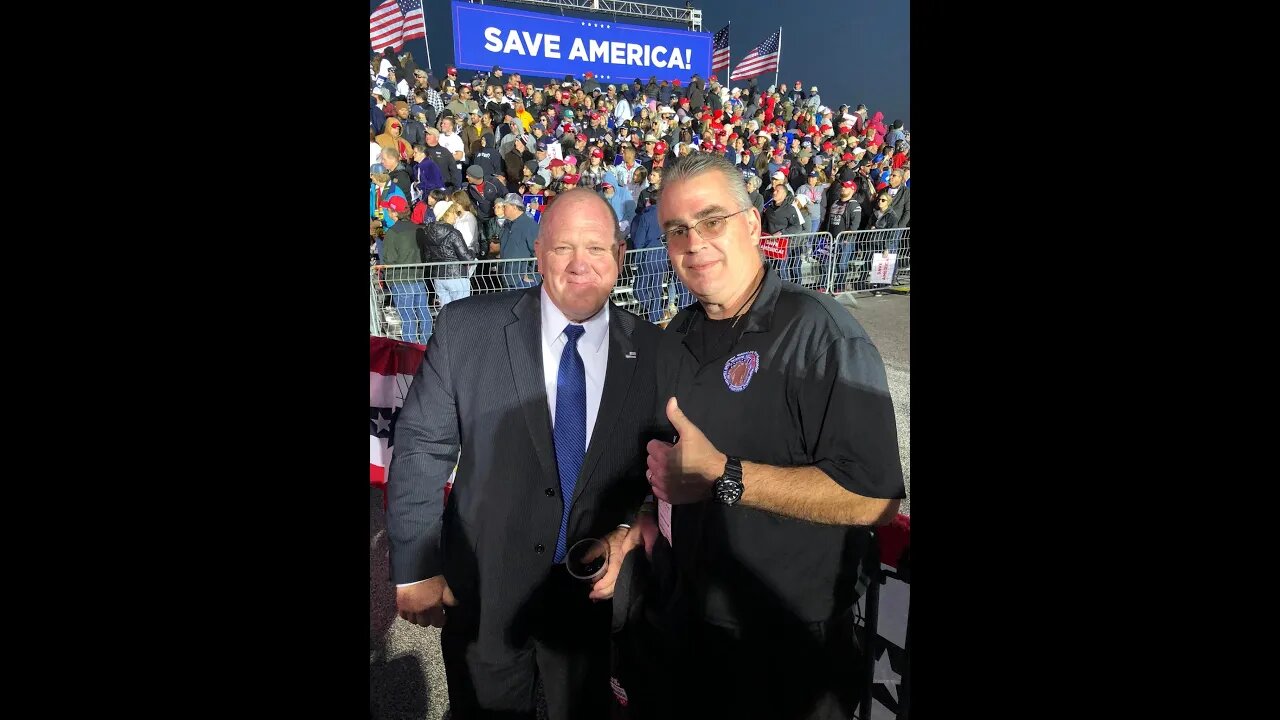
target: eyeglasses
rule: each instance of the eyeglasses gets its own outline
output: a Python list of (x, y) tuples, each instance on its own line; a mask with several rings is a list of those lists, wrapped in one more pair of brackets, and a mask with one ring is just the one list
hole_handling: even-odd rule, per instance
[(680, 226), (673, 228), (659, 236), (659, 240), (665, 243), (671, 240), (684, 240), (690, 231), (697, 229), (700, 237), (707, 240), (715, 239), (721, 236), (727, 228), (727, 219), (751, 209), (745, 208), (726, 216), (714, 216), (705, 218), (689, 226)]

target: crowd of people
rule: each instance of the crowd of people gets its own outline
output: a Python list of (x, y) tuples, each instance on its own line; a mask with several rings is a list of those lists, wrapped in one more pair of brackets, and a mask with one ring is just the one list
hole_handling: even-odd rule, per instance
[[(439, 629), (451, 717), (535, 719), (540, 687), (548, 718), (564, 719), (691, 720), (716, 717), (847, 720), (869, 696), (866, 635), (859, 636), (857, 603), (881, 561), (870, 528), (892, 521), (906, 495), (893, 403), (881, 357), (863, 327), (831, 297), (794, 280), (798, 251), (828, 262), (837, 284), (851, 282), (837, 234), (860, 229), (883, 233), (890, 248), (910, 225), (909, 139), (903, 126), (861, 106), (828, 107), (815, 86), (726, 88), (695, 75), (687, 82), (601, 83), (589, 75), (536, 86), (496, 68), (463, 84), (452, 67), (439, 80), (389, 51), (370, 62), (371, 250), (407, 338), (427, 346), (394, 423), (394, 450), (385, 482), (388, 556), (399, 618)], [(646, 307), (640, 317), (611, 302), (630, 249), (643, 259), (633, 288)], [(773, 264), (760, 257), (816, 231), (832, 246), (787, 247)], [(663, 292), (681, 308), (667, 320)]]
[[(424, 344), (431, 335), (432, 293), (440, 307), (479, 288), (502, 289), (536, 284), (533, 247), (539, 227), (534, 217), (575, 186), (596, 189), (614, 210), (629, 249), (661, 248), (664, 240), (655, 213), (661, 197), (663, 169), (676, 158), (698, 153), (720, 153), (741, 172), (749, 196), (764, 218), (763, 233), (775, 235), (866, 230), (895, 230), (910, 227), (910, 134), (899, 119), (886, 124), (883, 112), (869, 112), (865, 105), (826, 106), (817, 87), (800, 82), (760, 88), (755, 78), (742, 87), (723, 87), (715, 77), (604, 84), (590, 74), (535, 85), (496, 66), (463, 82), (452, 65), (438, 79), (389, 47), (370, 61), (370, 265), (383, 266), (499, 259), (513, 262), (458, 268), (387, 268), (383, 277), (400, 318), (402, 339)], [(816, 262), (823, 276), (834, 277), (834, 291), (861, 289), (865, 280), (851, 265), (855, 247), (817, 240), (795, 245), (777, 266), (784, 279), (801, 281), (801, 254)], [(656, 251), (635, 280), (635, 294), (650, 322), (668, 320), (668, 302), (661, 298), (665, 259)], [(672, 276), (668, 291), (677, 308), (692, 302), (687, 290)], [(887, 233), (891, 252), (900, 233)]]

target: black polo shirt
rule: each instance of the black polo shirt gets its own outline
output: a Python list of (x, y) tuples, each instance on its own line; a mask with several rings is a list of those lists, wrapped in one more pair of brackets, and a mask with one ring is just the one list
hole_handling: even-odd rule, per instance
[[(894, 413), (882, 359), (859, 323), (835, 300), (780, 279), (773, 270), (767, 270), (756, 301), (734, 329), (729, 321), (709, 321), (699, 302), (683, 310), (671, 321), (660, 343), (657, 370), (661, 419), (669, 396), (677, 396), (681, 409), (720, 451), (744, 460), (777, 466), (816, 466), (845, 488), (864, 497), (905, 498)], [(810, 523), (739, 505), (732, 507), (706, 502), (674, 507), (672, 515), (672, 550), (683, 575), (692, 579), (694, 610), (709, 622), (725, 626), (792, 621), (809, 623), (827, 620), (849, 608), (860, 593), (860, 566), (870, 561), (866, 529)]]

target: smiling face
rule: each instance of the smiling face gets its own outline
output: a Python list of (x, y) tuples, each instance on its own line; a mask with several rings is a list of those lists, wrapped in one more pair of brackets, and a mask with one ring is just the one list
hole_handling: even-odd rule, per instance
[[(660, 223), (668, 238), (667, 250), (673, 267), (683, 283), (703, 302), (723, 305), (738, 295), (759, 271), (761, 263), (758, 252), (761, 216), (748, 200), (744, 202), (745, 186), (736, 195), (731, 189), (731, 180), (741, 186), (740, 173), (729, 166), (735, 177), (731, 178), (722, 172), (711, 170), (692, 176), (668, 177), (658, 209)], [(679, 229), (714, 217), (724, 217), (721, 221), (704, 222), (694, 229), (680, 233)], [(704, 229), (710, 234), (720, 234), (710, 239), (703, 234)]]
[(534, 249), (546, 294), (567, 318), (575, 322), (582, 322), (595, 315), (608, 300), (615, 285), (626, 246), (616, 241), (617, 225), (611, 208), (593, 191), (586, 189), (575, 189), (559, 196), (555, 203), (542, 217)]

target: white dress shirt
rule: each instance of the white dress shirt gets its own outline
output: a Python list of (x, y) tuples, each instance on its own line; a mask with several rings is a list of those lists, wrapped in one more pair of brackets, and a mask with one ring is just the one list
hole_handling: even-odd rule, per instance
[[(607, 364), (608, 350), (609, 313), (607, 305), (581, 325), (586, 330), (577, 343), (577, 348), (584, 365), (586, 393), (586, 444), (583, 450), (589, 447), (601, 400)], [(557, 381), (561, 356), (567, 343), (564, 329), (570, 322), (554, 304), (542, 287), (541, 292), (541, 335), (544, 378), (551, 421), (554, 429), (557, 392)]]
[[(577, 347), (579, 355), (583, 361), (586, 392), (586, 444), (583, 449), (584, 453), (589, 446), (600, 405), (607, 366), (608, 352), (609, 312), (607, 303), (600, 311), (583, 323), (584, 333), (578, 340)], [(548, 297), (545, 288), (541, 288), (541, 344), (544, 380), (550, 417), (554, 428), (558, 378), (560, 359), (567, 342), (564, 329), (570, 322)], [(398, 588), (415, 585), (422, 581), (396, 584)]]

